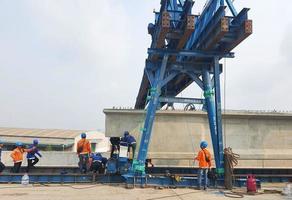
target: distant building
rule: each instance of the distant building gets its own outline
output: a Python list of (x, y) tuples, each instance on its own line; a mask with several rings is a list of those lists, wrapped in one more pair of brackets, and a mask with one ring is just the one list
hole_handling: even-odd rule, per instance
[(41, 150), (48, 151), (67, 151), (76, 152), (76, 144), (80, 138), (81, 133), (84, 132), (87, 134), (87, 139), (89, 139), (91, 143), (92, 151), (95, 152), (106, 152), (110, 150), (110, 145), (109, 138), (105, 137), (104, 133), (97, 131), (68, 130), (52, 129), (41, 129), (7, 128), (0, 128), (0, 140), (4, 142), (4, 150), (12, 150), (15, 146), (15, 142), (19, 141), (26, 145), (31, 144), (33, 139), (39, 139), (39, 146)]

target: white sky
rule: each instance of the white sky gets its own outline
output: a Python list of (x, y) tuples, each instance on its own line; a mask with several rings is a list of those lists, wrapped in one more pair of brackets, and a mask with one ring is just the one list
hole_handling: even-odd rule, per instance
[[(153, 9), (159, 10), (160, 0), (44, 0), (40, 1), (30, 0), (0, 0), (0, 126), (5, 127), (85, 129), (104, 129), (104, 118), (103, 109), (114, 107), (133, 107), (141, 81), (146, 55), (146, 50), (150, 44), (150, 37), (147, 33), (147, 24), (153, 21)], [(227, 60), (226, 104), (228, 109), (287, 110), (292, 110), (291, 78), (292, 70), (291, 52), (292, 48), (292, 19), (290, 15), (292, 2), (288, 0), (282, 0), (280, 4), (273, 0), (259, 1), (249, 0), (235, 0), (237, 11), (244, 7), (251, 7), (250, 17), (254, 22), (254, 34), (235, 49), (236, 58)], [(187, 96), (198, 93), (194, 85), (182, 93)], [(198, 13), (205, 1), (198, 0), (195, 5), (194, 12)]]

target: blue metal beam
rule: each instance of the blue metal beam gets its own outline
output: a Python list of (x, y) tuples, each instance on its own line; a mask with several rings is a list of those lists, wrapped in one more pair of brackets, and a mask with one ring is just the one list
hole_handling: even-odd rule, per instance
[(150, 92), (150, 100), (148, 104), (146, 116), (143, 131), (142, 129), (142, 134), (140, 144), (137, 160), (133, 162), (133, 163), (132, 173), (141, 172), (139, 173), (144, 173), (145, 167), (145, 162), (147, 155), (149, 144), (151, 137), (152, 129), (155, 117), (155, 115), (157, 108), (160, 103), (159, 101), (159, 97), (161, 93), (161, 85), (163, 81), (166, 69), (166, 67), (168, 59), (168, 55), (165, 55), (163, 58), (162, 64), (160, 69), (157, 69), (157, 71), (155, 74), (155, 83), (152, 88)]
[(232, 58), (234, 57), (234, 53), (230, 52), (229, 53), (215, 52), (208, 52), (197, 50), (183, 50), (177, 51), (177, 50), (159, 49), (155, 49), (149, 48), (147, 52), (148, 52), (149, 55), (155, 54), (158, 55), (166, 55), (184, 56), (189, 57), (208, 58), (212, 58), (216, 56), (223, 58), (223, 57), (228, 58)]
[(164, 86), (176, 76), (178, 75), (178, 72), (176, 71), (171, 72), (162, 82), (161, 85), (162, 88)]
[(195, 104), (204, 104), (205, 100), (204, 99), (196, 98), (190, 98), (174, 97), (161, 97), (159, 98), (160, 102), (171, 103), (179, 103), (186, 104), (190, 103)]
[(216, 168), (221, 168), (220, 163), (219, 156), (218, 151), (219, 153), (218, 144), (218, 140), (217, 133), (218, 135), (217, 126), (216, 115), (214, 93), (212, 88), (210, 75), (208, 71), (204, 69), (203, 72), (204, 93), (206, 104), (205, 104), (207, 108), (208, 118), (212, 141), (215, 160)]
[(231, 0), (226, 0), (226, 2), (233, 16), (237, 16), (237, 12)]
[(246, 20), (248, 20), (248, 11), (251, 9), (247, 8), (243, 8), (237, 16), (232, 20), (231, 24), (234, 25), (240, 25)]
[(188, 72), (187, 74), (191, 77), (196, 84), (203, 90), (204, 90), (204, 85), (202, 81), (197, 74), (196, 74), (192, 72)]
[(223, 146), (222, 127), (222, 121), (221, 106), (221, 102), (220, 83), (220, 76), (219, 63), (219, 59), (220, 58), (216, 57), (214, 59), (214, 79), (215, 99), (216, 116), (217, 132), (217, 143), (218, 147), (216, 147), (218, 154), (217, 154), (219, 162), (217, 165), (218, 165), (217, 170), (222, 173), (224, 169), (224, 157)]
[[(196, 41), (195, 39), (192, 45), (192, 48), (196, 48), (202, 43), (200, 42), (204, 42), (210, 33), (215, 29), (219, 22), (220, 22), (221, 18), (225, 16), (225, 6), (220, 6), (214, 14), (212, 18), (208, 22), (205, 26), (203, 30), (198, 34), (197, 33)], [(213, 39), (211, 38), (209, 37), (209, 39)]]
[(151, 86), (155, 85), (154, 84), (154, 79), (155, 81), (153, 73), (151, 70), (145, 69), (145, 73), (146, 73)]
[(205, 7), (202, 13), (198, 18), (196, 21), (195, 27), (195, 31), (194, 32), (187, 43), (185, 48), (186, 50), (193, 49), (194, 49), (194, 45), (196, 40), (198, 39), (198, 37), (205, 28), (209, 22), (212, 18), (214, 14), (220, 6), (221, 2), (218, 0), (210, 0), (206, 6)]

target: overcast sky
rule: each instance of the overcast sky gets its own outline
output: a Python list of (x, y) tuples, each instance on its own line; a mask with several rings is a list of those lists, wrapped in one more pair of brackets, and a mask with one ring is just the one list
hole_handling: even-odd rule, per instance
[[(150, 44), (150, 37), (147, 33), (147, 26), (149, 22), (153, 22), (153, 9), (159, 10), (160, 0), (44, 0), (40, 1), (32, 0), (15, 1), (11, 0), (0, 0), (0, 126), (5, 127), (40, 128), (83, 129), (104, 129), (104, 108), (120, 107), (133, 107), (141, 81), (146, 55), (146, 50)], [(292, 42), (292, 23), (291, 12), (292, 2), (288, 0), (282, 0), (280, 4), (273, 0), (260, 1), (248, 0), (236, 0), (235, 4), (238, 10), (244, 7), (251, 7), (250, 17), (254, 22), (254, 34), (234, 50), (236, 58), (227, 60), (226, 83), (226, 104), (228, 109), (285, 110), (292, 110), (292, 96), (291, 92), (292, 80), (292, 62), (291, 58)], [(187, 96), (198, 93), (193, 85), (182, 94)], [(198, 0), (195, 5), (194, 12), (199, 12), (205, 0)]]

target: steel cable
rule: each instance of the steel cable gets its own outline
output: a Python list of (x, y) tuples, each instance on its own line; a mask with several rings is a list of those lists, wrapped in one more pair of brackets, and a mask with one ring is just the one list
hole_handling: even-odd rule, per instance
[(233, 153), (232, 148), (229, 147), (224, 149), (224, 161), (225, 175), (224, 180), (225, 188), (228, 189), (232, 189), (233, 184), (234, 180), (233, 172), (234, 168), (234, 167), (238, 165), (238, 159), (240, 158), (239, 154)]

